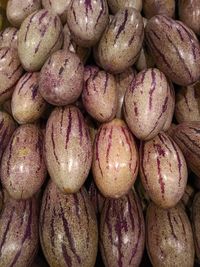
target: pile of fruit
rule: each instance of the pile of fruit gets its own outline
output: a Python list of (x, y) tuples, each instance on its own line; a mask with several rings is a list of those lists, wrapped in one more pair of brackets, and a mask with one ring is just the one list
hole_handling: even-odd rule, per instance
[(0, 92), (0, 267), (135, 267), (139, 266), (170, 267), (192, 267), (200, 261), (200, 45), (200, 0), (7, 0), (0, 3)]

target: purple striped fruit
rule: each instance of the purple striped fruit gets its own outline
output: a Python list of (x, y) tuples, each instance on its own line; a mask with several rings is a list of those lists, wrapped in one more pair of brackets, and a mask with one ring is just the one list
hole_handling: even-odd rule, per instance
[(142, 45), (144, 34), (143, 20), (141, 15), (136, 9), (132, 8), (127, 8), (122, 10), (121, 10), (115, 15), (107, 28), (104, 33), (100, 41), (96, 50), (97, 55), (100, 65), (107, 71), (115, 73), (120, 73), (124, 71), (135, 63), (139, 55)]
[(89, 199), (90, 199), (93, 206), (96, 214), (101, 214), (102, 210), (104, 206), (105, 200), (104, 196), (100, 193), (95, 183), (93, 182), (95, 181), (92, 181), (89, 187), (88, 191)]
[(152, 139), (151, 141), (141, 142), (140, 149), (140, 174), (143, 185), (152, 200), (159, 206), (163, 208), (170, 208), (176, 205), (182, 197), (184, 193), (186, 187), (187, 181), (187, 166), (183, 155), (180, 149), (177, 145), (168, 135), (162, 132)]
[(13, 27), (7, 27), (4, 31), (0, 32), (0, 48), (5, 47), (9, 47), (17, 49), (17, 37), (18, 29), (17, 29)]
[(192, 223), (193, 231), (194, 241), (195, 245), (196, 255), (199, 261), (200, 261), (200, 192), (198, 192), (195, 196), (192, 206)]
[(11, 107), (13, 116), (18, 123), (20, 124), (31, 123), (35, 121), (41, 117), (47, 106), (47, 105), (45, 101), (40, 94), (38, 89), (39, 87), (39, 73), (34, 72), (36, 73), (27, 73), (23, 75), (23, 76), (18, 82), (15, 88), (12, 96)]
[(155, 204), (151, 203), (147, 209), (146, 220), (146, 245), (150, 260), (153, 266), (166, 267), (176, 266), (189, 267), (194, 267), (194, 244), (191, 226), (190, 222), (186, 213), (180, 204), (173, 208), (165, 210), (158, 207)]
[(98, 73), (100, 69), (96, 66), (94, 65), (87, 65), (86, 67), (85, 65), (84, 72), (84, 82), (86, 82), (89, 78)]
[(11, 197), (15, 199), (26, 199), (31, 197), (39, 190), (43, 183), (46, 177), (46, 168), (44, 163), (43, 152), (43, 136), (39, 129), (36, 125), (27, 124), (21, 126), (16, 129), (11, 138), (2, 158), (1, 171), (1, 181), (3, 186), (8, 192)]
[(7, 47), (2, 47), (4, 48), (0, 48), (0, 104), (4, 103), (6, 100), (10, 98), (12, 94), (14, 89), (13, 87), (22, 75), (23, 73), (23, 69), (20, 62), (17, 51), (16, 49)]
[(102, 124), (97, 133), (94, 144), (93, 159), (92, 170), (95, 182), (98, 188), (102, 194), (106, 197), (118, 198), (126, 194), (130, 189), (134, 183), (137, 176), (138, 170), (138, 153), (134, 138), (123, 120), (115, 119), (108, 123)]
[(97, 253), (98, 241), (98, 234), (97, 223), (94, 210), (85, 189), (83, 188), (76, 194), (63, 194), (54, 183), (50, 181), (44, 193), (40, 215), (40, 240), (44, 254), (48, 262), (51, 267), (56, 267), (60, 266), (65, 267), (73, 266), (80, 267), (93, 267), (95, 263)]
[(84, 71), (84, 67), (79, 58), (75, 53), (65, 50), (59, 50), (51, 55), (42, 68), (40, 73), (39, 84), (39, 90), (44, 99), (51, 104), (59, 106), (64, 105), (70, 104), (76, 101), (80, 95), (82, 91), (83, 79)]
[(178, 11), (180, 20), (182, 21), (197, 34), (199, 35), (200, 33), (200, 1), (198, 0), (179, 0), (178, 3)]
[(108, 0), (108, 4), (113, 14), (115, 14), (119, 11), (125, 9), (123, 8), (131, 7), (129, 8), (134, 8), (138, 11), (140, 12), (142, 9), (142, 0), (125, 0), (127, 1), (121, 0)]
[(62, 22), (62, 23), (66, 23), (67, 19), (67, 9), (69, 6), (71, 0), (42, 0), (42, 5), (44, 8), (53, 12), (59, 16)]
[(85, 181), (88, 175), (91, 166), (92, 156), (92, 145), (89, 130), (79, 109), (73, 106), (67, 106), (54, 109), (49, 118), (46, 126), (45, 149), (47, 168), (50, 175), (53, 180), (57, 185), (61, 191), (68, 193), (74, 193), (78, 191), (81, 187)]
[(26, 70), (31, 72), (40, 70), (43, 65), (50, 55), (61, 48), (63, 41), (63, 31), (62, 27), (61, 22), (58, 16), (43, 8), (41, 11), (35, 12), (27, 17), (23, 22), (18, 33), (18, 53), (23, 66)]
[(107, 2), (106, 0), (92, 1), (72, 0), (67, 11), (67, 19), (68, 25), (72, 35), (72, 37), (77, 44), (84, 47), (90, 47), (95, 45), (99, 40), (109, 21), (109, 16)]
[(85, 64), (90, 55), (91, 49), (87, 47), (82, 47), (76, 44), (72, 38), (71, 33), (69, 29), (68, 24), (66, 23), (63, 29), (64, 38), (63, 45), (63, 49), (66, 49), (77, 54), (81, 61)]
[(33, 199), (17, 201), (12, 199), (8, 199), (4, 206), (0, 218), (0, 267), (26, 267), (31, 265), (37, 252), (38, 248), (39, 235), (38, 234), (38, 212), (37, 201), (34, 197)]
[(178, 125), (173, 131), (173, 138), (177, 144), (178, 144), (184, 155), (186, 159), (188, 165), (195, 174), (199, 177), (200, 177), (200, 122), (196, 121), (198, 122), (186, 122)]
[(136, 75), (136, 71), (132, 68), (128, 68), (127, 70), (119, 74), (115, 75), (116, 85), (117, 83), (118, 99), (118, 105), (116, 117), (120, 119), (123, 118), (123, 112), (122, 108), (123, 106), (124, 98), (126, 90), (129, 88), (132, 82), (135, 78)]
[(164, 74), (157, 69), (153, 68), (151, 69), (146, 69), (142, 71), (138, 74), (129, 87), (126, 92), (124, 100), (124, 115), (127, 123), (129, 127), (132, 132), (138, 139), (147, 140), (151, 139), (157, 135), (163, 128), (168, 118), (169, 110), (168, 106), (170, 103), (170, 87), (168, 82)]
[(101, 215), (100, 232), (100, 244), (101, 252), (105, 266), (106, 267), (130, 267), (134, 266), (135, 267), (139, 266), (141, 261), (144, 250), (145, 240), (145, 228), (143, 215), (141, 205), (138, 197), (136, 193), (131, 190), (127, 195), (118, 199), (107, 199)]
[(8, 0), (7, 2), (6, 13), (8, 21), (15, 27), (19, 28), (22, 22), (31, 14), (36, 11), (39, 11), (41, 7), (41, 1), (39, 0), (28, 0), (24, 1), (16, 0)]
[(145, 32), (146, 42), (155, 61), (158, 68), (168, 76), (174, 83), (185, 86), (189, 85), (195, 82), (199, 79), (200, 75), (200, 48), (198, 39), (192, 31), (180, 21), (176, 21), (166, 16), (162, 15), (157, 15), (150, 19), (147, 24), (145, 28)]
[(148, 19), (149, 19), (154, 16), (160, 14), (165, 15), (169, 17), (174, 17), (175, 13), (175, 9), (176, 5), (175, 0), (143, 0), (143, 8), (144, 16)]
[(7, 113), (3, 111), (0, 111), (0, 162), (4, 151), (6, 148), (13, 133), (16, 128), (17, 125), (15, 123), (12, 117)]
[(197, 83), (190, 86), (184, 87), (177, 91), (176, 96), (175, 115), (176, 119), (178, 123), (194, 121), (200, 121), (200, 82), (197, 82)]
[(83, 104), (87, 112), (95, 119), (100, 122), (106, 122), (111, 120), (115, 117), (117, 110), (118, 98), (117, 87), (114, 76), (111, 74), (107, 72), (103, 71), (98, 71), (93, 75), (85, 82), (82, 94), (82, 98)]

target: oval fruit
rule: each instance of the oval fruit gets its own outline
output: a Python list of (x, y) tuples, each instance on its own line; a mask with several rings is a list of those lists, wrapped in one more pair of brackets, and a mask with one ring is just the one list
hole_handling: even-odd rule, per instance
[(72, 37), (77, 44), (84, 47), (90, 47), (95, 45), (99, 40), (108, 23), (109, 18), (107, 2), (106, 0), (96, 1), (92, 1), (72, 0), (68, 8), (67, 13), (67, 22), (72, 35)]
[(92, 170), (95, 182), (101, 193), (106, 197), (118, 198), (126, 194), (130, 189), (134, 183), (138, 172), (138, 153), (134, 138), (130, 132), (127, 126), (123, 120), (115, 119), (108, 123), (102, 124), (97, 133), (94, 144), (93, 159)]
[(186, 159), (188, 165), (195, 174), (199, 177), (200, 177), (200, 122), (196, 121), (198, 122), (186, 122), (178, 125), (173, 131), (173, 136), (172, 136), (175, 141), (179, 146), (183, 153)]
[(6, 9), (6, 13), (8, 21), (15, 27), (19, 28), (21, 24), (25, 19), (27, 17), (34, 12), (39, 10), (41, 7), (41, 1), (39, 0), (28, 0), (24, 1), (16, 0), (8, 0)]
[(178, 122), (178, 123), (194, 121), (200, 121), (200, 81), (195, 84), (190, 86), (180, 88), (176, 93), (175, 117)]
[(46, 177), (46, 168), (44, 163), (43, 152), (43, 136), (39, 129), (36, 125), (27, 124), (21, 126), (17, 128), (11, 138), (2, 158), (1, 171), (1, 181), (3, 186), (8, 192), (11, 197), (15, 199), (26, 199), (31, 197), (39, 190), (43, 183)]
[(103, 71), (98, 71), (85, 82), (82, 94), (82, 98), (83, 104), (87, 112), (95, 119), (100, 122), (106, 122), (111, 120), (115, 117), (117, 110), (118, 99), (117, 88), (114, 76), (111, 74), (107, 72)]
[(195, 82), (199, 79), (200, 75), (200, 49), (199, 42), (192, 30), (185, 25), (179, 21), (176, 21), (166, 16), (162, 15), (156, 15), (149, 20), (145, 28), (145, 35), (147, 44), (157, 65), (158, 68), (163, 72), (175, 83), (179, 85), (186, 86), (191, 84)]
[(178, 146), (168, 135), (162, 132), (155, 137), (149, 141), (141, 142), (140, 149), (140, 174), (143, 185), (152, 200), (159, 206), (163, 208), (169, 208), (175, 206), (183, 196), (186, 187), (187, 181), (187, 166), (183, 154)]
[(119, 10), (123, 10), (125, 8), (129, 7), (134, 8), (138, 11), (140, 12), (142, 9), (142, 0), (129, 0), (123, 1), (125, 0), (108, 0), (108, 4), (113, 14), (116, 14)]
[(0, 48), (0, 99), (0, 104), (4, 103), (6, 100), (10, 98), (12, 94), (14, 89), (13, 87), (22, 75), (23, 73), (23, 69), (20, 62), (17, 51), (16, 49), (7, 47), (2, 47), (4, 48)]
[(84, 72), (84, 82), (85, 82), (91, 77), (97, 73), (98, 73), (99, 69), (100, 70), (97, 66), (93, 65), (87, 65), (86, 67), (85, 65)]
[(106, 199), (104, 208), (101, 215), (100, 232), (100, 244), (101, 252), (105, 266), (106, 267), (126, 266), (127, 267), (135, 266), (136, 267), (140, 264), (144, 250), (145, 240), (145, 228), (143, 215), (142, 210), (139, 199), (135, 192), (131, 191), (127, 195), (122, 197), (118, 199)]
[(17, 126), (12, 117), (7, 113), (3, 111), (0, 111), (0, 162), (4, 151), (6, 148), (13, 133)]
[(61, 23), (59, 17), (47, 10), (43, 9), (41, 11), (35, 12), (27, 17), (23, 22), (18, 33), (18, 53), (22, 64), (26, 71), (39, 71), (49, 56), (54, 52), (60, 49), (62, 45), (63, 41), (63, 31)]
[(52, 54), (41, 69), (39, 81), (39, 90), (44, 99), (51, 104), (60, 106), (61, 105), (66, 105), (75, 102), (81, 94), (82, 90), (83, 81), (84, 67), (80, 60), (76, 54), (66, 50), (60, 50)]
[(109, 25), (102, 36), (100, 41), (96, 50), (97, 56), (95, 57), (99, 60), (99, 65), (104, 69), (109, 72), (120, 73), (124, 71), (135, 63), (139, 55), (142, 45), (144, 34), (143, 35), (144, 30), (143, 21), (142, 17), (136, 9), (132, 8), (127, 8), (122, 10), (121, 10), (114, 16)]
[(6, 202), (2, 211), (0, 218), (0, 257), (1, 267), (13, 266), (18, 267), (26, 267), (31, 265), (38, 250), (39, 235), (38, 234), (38, 211), (37, 202), (35, 198), (24, 200), (17, 201), (10, 198)]
[(90, 137), (89, 130), (79, 109), (73, 106), (67, 106), (65, 107), (55, 108), (51, 114), (48, 120), (46, 128), (45, 145), (45, 152), (47, 168), (52, 179), (63, 192), (70, 193), (74, 193), (78, 191), (81, 187), (85, 181), (88, 175), (91, 166), (92, 156), (92, 146)]
[(40, 215), (40, 240), (44, 254), (48, 262), (51, 267), (56, 267), (60, 266), (65, 267), (71, 266), (82, 267), (93, 267), (95, 263), (97, 253), (98, 241), (98, 234), (97, 223), (94, 211), (85, 189), (83, 187), (77, 194), (63, 194), (54, 183), (50, 181), (44, 193)]
[(198, 192), (195, 196), (194, 201), (193, 199), (192, 210), (192, 223), (194, 239), (195, 245), (196, 255), (199, 261), (200, 261), (200, 192)]
[(165, 210), (158, 207), (155, 204), (151, 203), (147, 209), (146, 222), (146, 233), (147, 235), (146, 240), (146, 244), (149, 257), (153, 266), (166, 267), (176, 266), (189, 267), (194, 267), (194, 244), (191, 226), (187, 215), (181, 205), (179, 205), (173, 208)]
[(175, 13), (175, 9), (176, 5), (175, 0), (143, 0), (143, 8), (144, 16), (148, 19), (156, 15), (165, 15), (169, 17), (174, 17)]
[(137, 74), (131, 85), (126, 92), (124, 100), (124, 115), (127, 123), (129, 127), (132, 132), (138, 139), (147, 140), (151, 139), (157, 135), (163, 128), (166, 121), (168, 117), (168, 109), (170, 94), (170, 87), (164, 74), (160, 70), (153, 68), (155, 69), (146, 69), (141, 72)]
[(30, 123), (35, 121), (40, 118), (45, 110), (47, 105), (45, 101), (40, 94), (38, 89), (39, 87), (39, 73), (26, 73), (18, 82), (15, 88), (12, 96), (11, 107), (13, 116), (15, 119), (19, 124)]
[(9, 47), (17, 49), (17, 37), (18, 29), (17, 29), (13, 27), (7, 27), (5, 30), (0, 33), (0, 48), (5, 47)]

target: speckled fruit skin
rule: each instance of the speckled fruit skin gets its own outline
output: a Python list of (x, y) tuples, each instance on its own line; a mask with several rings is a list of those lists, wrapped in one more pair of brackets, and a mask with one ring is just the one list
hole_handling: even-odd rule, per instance
[(23, 76), (18, 82), (15, 88), (12, 96), (11, 107), (13, 116), (16, 121), (20, 124), (31, 123), (35, 121), (41, 117), (47, 105), (45, 101), (40, 94), (38, 89), (39, 87), (39, 73), (35, 72), (36, 73), (27, 73), (23, 75)]
[(77, 44), (84, 47), (90, 47), (95, 45), (99, 40), (108, 23), (109, 19), (108, 6), (106, 0), (92, 1), (72, 0), (67, 11), (67, 22), (72, 35), (72, 37)]
[(99, 72), (97, 71), (101, 70), (97, 67), (99, 66), (93, 65), (86, 65), (84, 68), (84, 82), (85, 82), (91, 77), (97, 73)]
[(63, 194), (53, 182), (49, 182), (47, 187), (43, 196), (42, 205), (40, 215), (40, 240), (44, 254), (50, 266), (51, 267), (66, 267), (70, 266), (83, 267), (93, 267), (95, 263), (97, 253), (98, 241), (98, 234), (97, 223), (94, 210), (85, 189), (83, 188), (75, 194)]
[(186, 86), (191, 84), (195, 82), (199, 79), (200, 75), (200, 51), (199, 42), (196, 37), (193, 31), (181, 22), (180, 21), (176, 21), (166, 16), (158, 15), (150, 19), (147, 24), (145, 28), (145, 35), (147, 44), (154, 59), (159, 69), (163, 72), (175, 83), (179, 85)]
[(178, 122), (178, 123), (194, 121), (200, 121), (200, 81), (195, 84), (190, 86), (180, 88), (176, 93), (175, 117)]
[(140, 12), (142, 9), (142, 0), (125, 0), (127, 1), (121, 0), (109, 0), (107, 1), (110, 8), (113, 14), (115, 14), (119, 11), (124, 9), (125, 8), (129, 7), (134, 8), (138, 11)]
[(46, 168), (44, 163), (43, 152), (43, 136), (39, 129), (36, 125), (31, 124), (27, 124), (21, 126), (16, 129), (11, 138), (7, 147), (6, 148), (2, 158), (1, 171), (1, 181), (3, 186), (8, 192), (11, 197), (15, 199), (26, 199), (31, 197), (39, 190), (43, 183), (46, 177)]
[(0, 259), (1, 267), (15, 266), (16, 267), (26, 267), (31, 265), (37, 252), (38, 248), (39, 235), (38, 232), (38, 213), (37, 202), (36, 198), (25, 200), (17, 201), (10, 198), (6, 202), (0, 216)]
[(5, 47), (9, 47), (17, 49), (17, 37), (18, 29), (13, 27), (7, 27), (5, 30), (0, 32), (0, 48)]
[(122, 110), (124, 99), (125, 93), (127, 89), (128, 89), (135, 78), (136, 74), (136, 70), (132, 68), (128, 68), (127, 70), (119, 74), (115, 75), (116, 85), (117, 85), (118, 97), (118, 104), (116, 117), (120, 119), (124, 118), (123, 117), (123, 108)]
[(100, 244), (101, 252), (105, 266), (106, 267), (126, 266), (127, 267), (135, 266), (136, 267), (140, 264), (142, 257), (144, 249), (145, 239), (145, 228), (143, 215), (141, 205), (138, 197), (136, 193), (131, 190), (127, 195), (122, 197), (118, 199), (106, 199), (104, 208), (101, 215), (100, 232)]
[(193, 199), (192, 210), (192, 220), (193, 234), (194, 238), (195, 246), (196, 255), (198, 259), (199, 262), (200, 260), (200, 211), (200, 192), (198, 192), (195, 196), (194, 201)]
[(176, 3), (175, 5), (175, 0), (143, 0), (143, 8), (144, 16), (148, 19), (156, 15), (165, 15), (169, 17), (174, 17), (175, 13), (175, 9)]
[(149, 141), (141, 142), (140, 149), (140, 174), (141, 180), (145, 189), (149, 195), (152, 200), (159, 206), (163, 208), (170, 208), (176, 205), (182, 197), (184, 193), (186, 187), (188, 174), (187, 171), (187, 166), (183, 155), (180, 149), (177, 145), (168, 135), (162, 132), (155, 137)]
[(85, 108), (90, 115), (95, 119), (100, 122), (106, 122), (112, 120), (115, 116), (117, 111), (118, 97), (117, 87), (114, 76), (111, 74), (107, 72), (103, 71), (98, 71), (93, 75), (85, 82), (82, 94), (82, 101)]
[(66, 193), (74, 193), (78, 191), (81, 187), (85, 181), (88, 175), (91, 166), (92, 156), (92, 145), (89, 130), (79, 109), (74, 106), (67, 106), (65, 107), (55, 108), (51, 114), (48, 120), (46, 128), (45, 145), (45, 151), (47, 168), (51, 177), (60, 189), (62, 191)]
[(126, 194), (130, 189), (134, 183), (138, 172), (138, 153), (134, 138), (123, 120), (115, 119), (110, 122), (102, 125), (97, 132), (93, 148), (93, 159), (92, 170), (94, 179), (97, 186), (101, 193), (106, 197), (118, 198)]
[(59, 17), (47, 10), (43, 9), (41, 11), (35, 12), (27, 17), (23, 22), (19, 30), (18, 35), (18, 53), (23, 66), (27, 71), (36, 71), (40, 70), (43, 65), (50, 55), (54, 52), (58, 50), (62, 47), (63, 39), (63, 29)]
[(200, 122), (196, 121), (198, 122), (185, 122), (176, 126), (176, 127), (173, 131), (173, 138), (177, 144), (178, 144), (184, 155), (186, 159), (188, 165), (195, 174), (199, 177), (200, 177)]
[(39, 90), (44, 99), (51, 104), (59, 106), (64, 105), (70, 104), (76, 101), (80, 95), (82, 91), (84, 67), (79, 58), (75, 53), (65, 50), (59, 50), (53, 54), (46, 62), (42, 68), (40, 73), (39, 84)]
[(0, 112), (0, 160), (1, 160), (3, 153), (8, 144), (11, 137), (13, 133), (17, 126), (13, 119), (7, 112), (1, 111)]
[(97, 215), (101, 214), (102, 210), (104, 206), (105, 200), (106, 200), (104, 196), (100, 193), (95, 183), (93, 182), (95, 181), (92, 181), (89, 187), (88, 192), (89, 198), (94, 208), (95, 212)]
[(127, 90), (125, 95), (124, 102), (124, 116), (127, 123), (129, 127), (132, 132), (138, 139), (145, 140), (149, 140), (156, 136), (163, 128), (168, 117), (169, 111), (168, 105), (170, 104), (170, 87), (164, 74), (157, 69), (153, 68), (151, 69), (146, 69), (137, 74), (135, 78)]
[(19, 28), (24, 19), (30, 15), (34, 12), (39, 10), (41, 7), (41, 1), (39, 0), (28, 0), (24, 1), (16, 0), (8, 0), (6, 9), (6, 13), (8, 21), (15, 27)]
[(178, 7), (179, 19), (182, 21), (189, 27), (197, 34), (199, 35), (200, 33), (200, 2), (197, 0), (179, 0), (178, 3)]
[(66, 49), (72, 52), (76, 53), (83, 63), (85, 64), (90, 55), (91, 49), (91, 48), (86, 47), (82, 47), (76, 44), (72, 38), (71, 33), (69, 29), (68, 24), (66, 23), (63, 29), (64, 38), (63, 45), (62, 49)]
[(62, 23), (66, 23), (67, 19), (67, 9), (69, 6), (71, 0), (42, 0), (42, 5), (44, 8), (49, 10), (57, 14), (60, 18), (62, 22)]
[(23, 73), (23, 69), (20, 62), (16, 49), (7, 47), (2, 47), (4, 48), (0, 48), (0, 99), (0, 104), (3, 104), (6, 100), (10, 98), (13, 92), (13, 87), (22, 75)]
[(189, 267), (194, 267), (194, 244), (190, 222), (186, 213), (180, 204), (179, 205), (171, 209), (164, 210), (151, 203), (147, 209), (146, 220), (146, 245), (150, 260), (153, 266), (166, 267), (176, 266)]
[(140, 14), (136, 9), (132, 8), (128, 8), (121, 10), (115, 15), (107, 28), (102, 36), (100, 41), (96, 50), (98, 60), (100, 65), (107, 71), (115, 73), (120, 73), (124, 71), (135, 63), (139, 55), (142, 45), (144, 34), (144, 29), (142, 16)]

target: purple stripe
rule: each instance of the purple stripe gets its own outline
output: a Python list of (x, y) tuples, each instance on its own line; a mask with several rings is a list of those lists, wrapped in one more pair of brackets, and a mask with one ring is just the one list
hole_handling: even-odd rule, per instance
[(68, 267), (72, 267), (72, 260), (70, 256), (69, 257), (68, 252), (65, 245), (64, 244), (63, 242), (62, 245), (62, 254), (66, 264), (67, 264)]
[(45, 10), (43, 14), (42, 12), (42, 14), (39, 18), (39, 26), (42, 22), (43, 18), (45, 18), (45, 17), (48, 13), (49, 12)]
[[(1, 59), (3, 59), (7, 54), (9, 50), (9, 48), (7, 48), (4, 53), (0, 58)], [(1, 51), (2, 53), (2, 50)]]
[(11, 163), (10, 165), (12, 154), (12, 148), (14, 140), (14, 135), (10, 141), (9, 150), (9, 154), (7, 164), (7, 174), (9, 177), (10, 173), (10, 167)]
[(58, 164), (59, 166), (60, 164), (58, 157), (56, 153), (56, 148), (54, 138), (54, 127), (52, 123), (51, 139), (52, 143), (53, 148), (52, 146), (54, 156)]
[(82, 120), (83, 120), (79, 111), (78, 109), (77, 111), (78, 125), (79, 133), (80, 141), (80, 145), (82, 145), (83, 133), (83, 125)]
[(100, 0), (101, 4), (101, 6), (100, 11), (98, 16), (94, 27), (95, 27), (95, 29), (98, 24), (99, 20), (103, 13), (106, 13), (106, 8), (104, 6), (104, 0)]
[(124, 19), (122, 23), (119, 28), (115, 38), (114, 44), (116, 44), (116, 42), (122, 32), (123, 31), (124, 31), (128, 17), (128, 11), (129, 10), (125, 9), (124, 14)]
[[(106, 161), (108, 165), (109, 162), (109, 154), (112, 144), (112, 139), (113, 127), (111, 127), (110, 132), (108, 138), (108, 145), (106, 153)], [(109, 165), (108, 166), (109, 168)]]
[(141, 141), (140, 146), (140, 164), (141, 170), (145, 180), (146, 185), (149, 187), (148, 182), (148, 180), (147, 176), (145, 172), (144, 157), (144, 151), (145, 143)]
[(37, 13), (38, 12), (35, 13), (31, 16), (28, 24), (27, 25), (25, 36), (24, 42), (25, 41), (26, 42), (27, 41), (27, 37), (29, 29), (32, 23), (32, 21), (34, 17)]
[(23, 79), (23, 83), (21, 83), (21, 85), (18, 90), (18, 95), (20, 93), (23, 87), (30, 78), (32, 77), (33, 73), (27, 73), (22, 77), (21, 82)]
[(177, 240), (178, 239), (174, 231), (174, 230), (171, 218), (170, 211), (167, 211), (167, 215), (169, 223), (169, 227), (170, 225), (172, 236), (175, 237), (173, 238)]
[(84, 190), (80, 190), (80, 194), (83, 200), (83, 201), (85, 212), (87, 222), (87, 226), (86, 230), (87, 234), (86, 243), (87, 249), (89, 246), (89, 240), (90, 242), (89, 238), (90, 237), (89, 235), (90, 225), (89, 216), (88, 209), (85, 197), (86, 197), (83, 191)]
[(162, 197), (163, 201), (165, 199), (164, 195), (165, 191), (165, 183), (162, 176), (161, 171), (160, 160), (157, 156), (157, 163), (158, 177), (159, 178), (158, 181), (160, 185)]
[(14, 74), (21, 68), (21, 64), (19, 64), (15, 70), (7, 77), (10, 79), (11, 79)]
[(102, 131), (103, 128), (102, 128), (98, 131), (100, 132), (96, 134), (95, 146), (96, 152), (96, 161), (98, 161), (99, 171), (100, 169), (101, 175), (103, 178), (103, 174), (102, 169), (100, 164), (99, 151), (99, 143), (100, 135)]
[(156, 88), (156, 76), (154, 70), (155, 69), (151, 69), (152, 82), (151, 83), (151, 88), (149, 92), (149, 107), (150, 111), (152, 107), (152, 97), (154, 92)]
[(107, 89), (109, 76), (107, 72), (106, 73), (106, 77), (104, 85), (104, 94), (105, 94)]
[(66, 138), (65, 149), (67, 149), (67, 146), (69, 141), (69, 137), (71, 132), (72, 124), (72, 116), (71, 109), (69, 106), (68, 113), (68, 125), (67, 129)]

